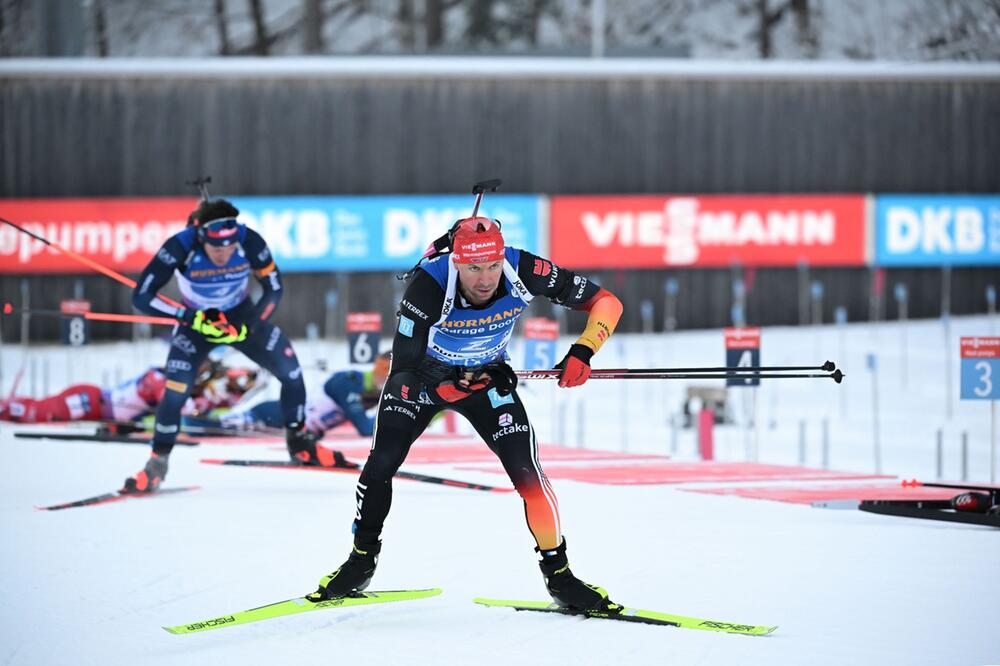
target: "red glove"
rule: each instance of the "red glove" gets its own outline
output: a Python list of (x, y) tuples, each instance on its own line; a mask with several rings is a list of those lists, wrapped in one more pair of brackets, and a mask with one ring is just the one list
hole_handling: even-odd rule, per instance
[(437, 404), (450, 403), (457, 402), (467, 397), (474, 392), (486, 388), (490, 383), (490, 379), (488, 375), (477, 379), (470, 383), (468, 380), (450, 381), (443, 382), (433, 389), (429, 394), (430, 399)]
[(559, 379), (559, 387), (575, 387), (584, 384), (589, 377), (591, 372), (590, 361), (594, 353), (592, 349), (582, 344), (574, 343), (564, 358), (555, 368), (562, 370)]

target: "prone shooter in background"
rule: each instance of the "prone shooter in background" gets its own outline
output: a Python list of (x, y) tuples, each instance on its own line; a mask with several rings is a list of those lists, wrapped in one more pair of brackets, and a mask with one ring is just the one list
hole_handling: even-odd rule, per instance
[[(386, 352), (377, 357), (372, 369), (366, 371), (350, 370), (335, 372), (329, 376), (318, 390), (310, 390), (306, 405), (305, 428), (320, 438), (328, 431), (349, 421), (360, 436), (369, 436), (373, 433), (375, 419), (366, 412), (377, 404), (389, 371), (390, 353)], [(216, 419), (199, 419), (197, 425), (213, 425), (229, 429), (251, 430), (263, 427), (278, 428), (282, 425), (281, 402), (272, 400), (258, 403), (248, 408), (238, 408), (222, 414)]]
[[(45, 423), (83, 421), (135, 422), (153, 414), (163, 398), (167, 380), (163, 368), (151, 367), (140, 375), (122, 382), (112, 388), (104, 389), (97, 385), (85, 383), (75, 384), (54, 395), (37, 399), (21, 396), (16, 396), (0, 401), (0, 420), (22, 423)], [(185, 416), (207, 413), (214, 409), (232, 407), (254, 386), (258, 374), (246, 374), (241, 381), (229, 380), (230, 371), (218, 362), (206, 359), (201, 365), (190, 395), (180, 411)]]

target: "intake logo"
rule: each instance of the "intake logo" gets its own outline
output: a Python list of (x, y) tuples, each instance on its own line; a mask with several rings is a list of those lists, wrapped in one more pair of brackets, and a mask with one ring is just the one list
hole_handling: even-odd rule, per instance
[(515, 424), (500, 428), (497, 432), (493, 433), (492, 438), (495, 443), (497, 441), (502, 437), (513, 434), (520, 433), (525, 433), (529, 432), (529, 426), (515, 423)]

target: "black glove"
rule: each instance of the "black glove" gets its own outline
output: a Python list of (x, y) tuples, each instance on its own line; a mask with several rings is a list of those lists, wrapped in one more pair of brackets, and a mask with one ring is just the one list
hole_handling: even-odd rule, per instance
[(518, 382), (518, 378), (513, 368), (504, 362), (488, 365), (483, 368), (481, 372), (489, 376), (492, 384), (495, 388), (500, 396), (508, 396), (516, 389)]
[(424, 383), (416, 371), (410, 370), (402, 369), (393, 372), (390, 376), (386, 383), (386, 391), (391, 395), (403, 401), (413, 403), (417, 402), (420, 394), (424, 389)]

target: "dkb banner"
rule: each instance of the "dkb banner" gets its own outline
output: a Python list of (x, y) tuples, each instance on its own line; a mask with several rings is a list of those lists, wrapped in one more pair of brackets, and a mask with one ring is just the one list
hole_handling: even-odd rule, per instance
[[(447, 231), (456, 220), (470, 215), (474, 199), (471, 195), (442, 195), (438, 196), (352, 197), (235, 197), (231, 200), (241, 211), (240, 220), (257, 230), (267, 241), (280, 268), (285, 271), (375, 270), (403, 270), (415, 264), (432, 241)], [(539, 252), (539, 210), (542, 197), (529, 195), (511, 195), (489, 194), (484, 199), (479, 214), (500, 219), (506, 244), (532, 251)]]
[(951, 196), (921, 195), (903, 196), (876, 196), (875, 233), (876, 240), (875, 261), (879, 266), (987, 266), (1000, 265), (1000, 196)]

